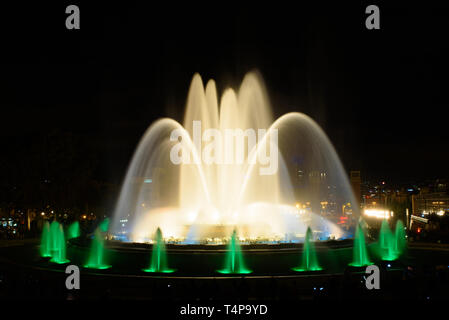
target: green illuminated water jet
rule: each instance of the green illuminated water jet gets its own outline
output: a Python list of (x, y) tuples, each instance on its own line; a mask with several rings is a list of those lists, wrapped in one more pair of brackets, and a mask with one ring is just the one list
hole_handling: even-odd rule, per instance
[(406, 246), (406, 240), (404, 226), (402, 221), (398, 220), (396, 224), (395, 233), (393, 234), (389, 227), (388, 222), (385, 220), (383, 220), (379, 235), (379, 247), (381, 259), (385, 261), (390, 261), (397, 260), (404, 251)]
[(387, 261), (392, 261), (397, 259), (398, 257), (397, 252), (395, 252), (395, 238), (393, 234), (390, 229), (388, 222), (385, 218), (382, 222), (381, 228), (379, 234), (379, 246), (381, 257), (382, 260)]
[(312, 231), (310, 227), (308, 227), (305, 238), (304, 243), (302, 257), (301, 265), (298, 267), (292, 268), (292, 270), (300, 272), (309, 271), (318, 271), (322, 269), (319, 264), (317, 259), (316, 252), (312, 237)]
[(226, 256), (225, 264), (225, 268), (216, 271), (223, 274), (247, 274), (252, 272), (252, 270), (247, 269), (244, 264), (243, 257), (240, 246), (239, 241), (237, 237), (237, 232), (234, 228), (230, 241), (228, 248), (228, 252)]
[(164, 241), (162, 235), (160, 228), (158, 228), (156, 232), (153, 244), (152, 254), (149, 268), (143, 269), (141, 270), (145, 272), (167, 273), (171, 273), (175, 271), (175, 269), (171, 269), (167, 267), (167, 260)]
[(58, 250), (58, 240), (59, 228), (59, 224), (58, 222), (54, 220), (51, 224), (50, 227), (50, 252), (52, 252)]
[(357, 225), (357, 227), (354, 240), (353, 251), (353, 262), (348, 265), (352, 266), (359, 267), (371, 265), (372, 263), (369, 258), (366, 246), (365, 238), (363, 229), (360, 222)]
[(101, 228), (97, 228), (94, 234), (94, 238), (92, 239), (90, 252), (88, 262), (84, 266), (85, 268), (98, 269), (107, 269), (112, 266), (105, 264), (104, 259), (104, 238), (101, 232)]
[(58, 224), (58, 227), (56, 232), (53, 236), (52, 234), (53, 240), (56, 243), (56, 247), (54, 251), (53, 249), (52, 255), (52, 259), (49, 261), (58, 264), (62, 264), (70, 262), (70, 260), (66, 259), (66, 241), (64, 233), (63, 226)]
[(67, 238), (68, 239), (76, 238), (80, 236), (80, 231), (79, 222), (77, 221), (75, 221), (68, 227)]
[(48, 221), (45, 221), (44, 223), (41, 237), (40, 252), (41, 257), (51, 257), (51, 244), (50, 225)]
[(387, 220), (385, 219), (383, 219), (380, 230), (379, 235), (379, 244), (382, 249), (387, 249), (390, 245), (392, 234)]
[(109, 228), (109, 218), (105, 218), (99, 225), (100, 228), (102, 232), (107, 232)]

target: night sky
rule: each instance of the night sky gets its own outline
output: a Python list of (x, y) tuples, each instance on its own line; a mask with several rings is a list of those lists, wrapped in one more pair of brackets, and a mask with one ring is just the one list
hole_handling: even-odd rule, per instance
[[(329, 5), (324, 4), (273, 8), (262, 2), (252, 7), (244, 7), (223, 3), (197, 8), (171, 4), (164, 8), (123, 3), (119, 6), (108, 3), (98, 7), (76, 1), (57, 5), (39, 4), (2, 7), (0, 19), (1, 59), (0, 84), (2, 171), (22, 170), (14, 165), (19, 157), (28, 158), (28, 152), (49, 152), (32, 146), (48, 135), (72, 135), (77, 137), (74, 153), (90, 153), (96, 159), (93, 178), (120, 184), (133, 151), (145, 129), (157, 118), (167, 116), (181, 120), (191, 76), (198, 71), (205, 80), (215, 78), (220, 93), (228, 86), (238, 87), (245, 73), (254, 69), (259, 70), (265, 80), (276, 117), (288, 111), (301, 111), (311, 116), (322, 126), (334, 144), (347, 170), (361, 170), (363, 178), (396, 181), (412, 181), (425, 178), (449, 177), (448, 114), (448, 48), (447, 17), (449, 5), (425, 2), (417, 7), (406, 2), (393, 5), (380, 3), (381, 30), (365, 29), (365, 8), (369, 3)], [(65, 6), (78, 3), (81, 11), (81, 30), (65, 30)]]

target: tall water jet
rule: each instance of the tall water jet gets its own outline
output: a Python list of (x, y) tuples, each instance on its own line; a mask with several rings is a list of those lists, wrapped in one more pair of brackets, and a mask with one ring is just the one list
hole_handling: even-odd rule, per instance
[(95, 230), (94, 236), (92, 240), (91, 245), (88, 261), (84, 266), (85, 268), (98, 269), (107, 269), (112, 266), (106, 264), (104, 260), (104, 237), (102, 233), (100, 227)]
[(313, 236), (312, 231), (310, 227), (308, 227), (305, 238), (303, 248), (302, 258), (301, 263), (299, 267), (292, 268), (292, 270), (300, 272), (309, 271), (317, 271), (322, 270), (318, 262), (315, 247), (313, 241)]
[(76, 238), (80, 236), (80, 228), (79, 223), (80, 222), (76, 221), (69, 225), (67, 232), (67, 239), (69, 239)]
[(45, 221), (43, 225), (42, 236), (41, 234), (40, 253), (41, 257), (51, 257), (51, 240), (50, 229), (50, 225), (48, 221)]
[(390, 245), (391, 232), (390, 229), (388, 222), (386, 219), (383, 219), (381, 225), (381, 227), (379, 233), (379, 244), (380, 248), (385, 249), (389, 247)]
[(57, 242), (56, 248), (52, 253), (52, 259), (49, 261), (58, 264), (62, 264), (70, 262), (71, 261), (66, 258), (66, 241), (64, 233), (63, 225), (59, 225), (56, 234), (54, 235), (55, 239), (56, 244)]
[(365, 237), (363, 229), (361, 224), (360, 221), (357, 225), (354, 239), (353, 250), (353, 260), (351, 264), (350, 262), (350, 266), (359, 267), (371, 265), (372, 263), (369, 258), (366, 246)]
[(102, 232), (107, 232), (109, 229), (109, 218), (105, 218), (104, 220), (100, 222), (99, 227)]
[(50, 250), (51, 252), (55, 251), (59, 249), (58, 236), (59, 238), (59, 224), (55, 219), (50, 225)]
[[(238, 227), (242, 237), (263, 242), (301, 240), (308, 226), (322, 238), (339, 239), (349, 235), (325, 217), (336, 219), (342, 214), (342, 204), (351, 203), (354, 217), (359, 214), (347, 175), (330, 140), (316, 122), (306, 115), (298, 112), (288, 113), (275, 120), (272, 115), (270, 103), (261, 77), (253, 72), (245, 76), (239, 89), (226, 89), (220, 99), (213, 80), (209, 80), (205, 88), (199, 74), (194, 74), (188, 94), (183, 125), (170, 118), (161, 119), (150, 125), (140, 141), (131, 160), (120, 192), (111, 226), (111, 234), (120, 239), (126, 239), (136, 242), (150, 242), (158, 226), (164, 230), (164, 236), (179, 241), (207, 243), (211, 239), (226, 239), (234, 226)], [(301, 188), (292, 185), (292, 178), (297, 176), (299, 171), (304, 177)]]
[(171, 273), (175, 271), (175, 269), (171, 269), (167, 267), (167, 260), (164, 241), (162, 235), (160, 228), (159, 227), (156, 231), (154, 239), (152, 252), (150, 264), (148, 268), (141, 270), (145, 272), (164, 273)]
[(252, 270), (247, 269), (244, 263), (243, 257), (240, 246), (239, 240), (237, 236), (237, 232), (235, 229), (232, 233), (228, 247), (228, 251), (226, 255), (225, 265), (224, 269), (217, 270), (217, 272), (224, 274), (247, 274), (252, 272)]
[(395, 247), (394, 249), (398, 256), (399, 257), (405, 251), (407, 244), (406, 235), (404, 225), (402, 221), (398, 220), (396, 224), (395, 231), (395, 237), (394, 241)]
[(395, 250), (395, 238), (386, 219), (385, 218), (382, 222), (381, 227), (379, 233), (379, 247), (381, 258), (382, 260), (387, 261), (392, 261), (397, 259), (397, 254)]

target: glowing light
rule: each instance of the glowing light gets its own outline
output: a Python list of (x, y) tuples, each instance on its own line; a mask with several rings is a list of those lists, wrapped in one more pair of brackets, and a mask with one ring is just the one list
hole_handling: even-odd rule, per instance
[(193, 211), (189, 211), (187, 214), (187, 218), (189, 223), (193, 223), (197, 216), (197, 212)]
[[(313, 226), (313, 232), (343, 236), (344, 231), (333, 222), (322, 217), (319, 212), (315, 212), (315, 199), (324, 200), (317, 196), (318, 189), (312, 188), (308, 199), (294, 199), (295, 193), (289, 179), (289, 162), (282, 161), (280, 169), (270, 174), (259, 174), (261, 169), (270, 169), (276, 154), (281, 156), (295, 144), (295, 156), (302, 160), (302, 167), (295, 172), (307, 174), (313, 186), (325, 178), (327, 185), (332, 186), (334, 195), (344, 203), (353, 202), (353, 194), (342, 165), (329, 139), (319, 125), (305, 114), (292, 112), (273, 120), (270, 104), (262, 82), (257, 74), (251, 73), (246, 75), (239, 90), (227, 89), (220, 98), (212, 80), (204, 87), (201, 77), (196, 74), (193, 78), (188, 94), (183, 124), (168, 118), (158, 120), (148, 128), (138, 145), (126, 175), (115, 210), (111, 233), (118, 234), (125, 232), (132, 241), (147, 241), (158, 227), (162, 229), (166, 238), (208, 241), (212, 242), (223, 237), (232, 226), (238, 226), (239, 236), (246, 239), (278, 239), (296, 238), (295, 234), (304, 234), (309, 224)], [(270, 137), (281, 128), (285, 134), (279, 144), (270, 142)], [(171, 150), (178, 146), (182, 160), (178, 163), (173, 162)], [(320, 202), (323, 210), (334, 206), (329, 200)], [(134, 222), (123, 226), (123, 217), (131, 215)], [(171, 133), (175, 133), (186, 145), (179, 144), (179, 140), (171, 140)], [(203, 147), (202, 142), (217, 141), (219, 146), (208, 143)], [(257, 138), (251, 135), (249, 129), (257, 130)], [(231, 150), (227, 149), (229, 143), (219, 137), (228, 137)], [(211, 128), (215, 134), (207, 139), (205, 134), (211, 133)], [(210, 155), (210, 163), (204, 159), (204, 155)], [(229, 131), (236, 133), (236, 137), (227, 135)], [(238, 152), (242, 149), (247, 149), (242, 155)], [(305, 137), (297, 142), (296, 136)], [(169, 149), (171, 165), (167, 159)], [(156, 184), (150, 185), (154, 177)], [(184, 162), (184, 155), (190, 159)], [(346, 215), (351, 213), (346, 207)]]
[(381, 219), (388, 219), (393, 216), (393, 211), (374, 209), (365, 209), (364, 212), (365, 215), (369, 217), (373, 217)]

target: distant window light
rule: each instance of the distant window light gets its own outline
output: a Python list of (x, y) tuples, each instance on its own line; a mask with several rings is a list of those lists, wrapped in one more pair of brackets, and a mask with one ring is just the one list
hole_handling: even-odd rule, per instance
[(152, 179), (146, 179), (145, 178), (144, 183), (152, 183)]

